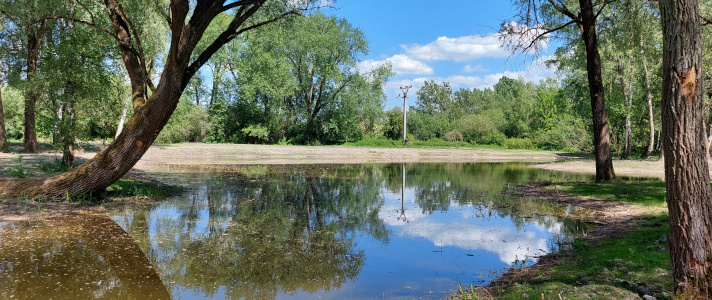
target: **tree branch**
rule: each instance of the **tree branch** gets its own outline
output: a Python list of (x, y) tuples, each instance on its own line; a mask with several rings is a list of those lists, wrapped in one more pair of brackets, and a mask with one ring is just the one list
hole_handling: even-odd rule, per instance
[(183, 82), (183, 87), (187, 84), (189, 80), (210, 58), (216, 52), (224, 45), (232, 40), (239, 35), (245, 32), (277, 21), (287, 16), (294, 14), (299, 15), (295, 10), (284, 13), (269, 20), (258, 23), (239, 30), (238, 29), (242, 24), (260, 8), (262, 3), (258, 3), (248, 8), (247, 7), (241, 8), (242, 13), (238, 13), (228, 26), (228, 28), (219, 35), (189, 66), (185, 71), (185, 75)]
[(548, 0), (548, 1), (556, 10), (570, 18), (572, 20), (579, 21), (579, 16), (575, 15), (566, 7), (564, 3), (558, 2), (558, 3), (552, 0)]

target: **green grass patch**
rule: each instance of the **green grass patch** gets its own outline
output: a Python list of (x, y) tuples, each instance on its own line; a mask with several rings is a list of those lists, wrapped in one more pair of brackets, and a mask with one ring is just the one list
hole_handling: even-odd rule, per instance
[(666, 193), (665, 183), (658, 180), (646, 180), (642, 181), (623, 181), (615, 183), (583, 183), (579, 182), (563, 183), (557, 183), (558, 187), (563, 191), (573, 195), (583, 196), (587, 196), (599, 199), (618, 201), (629, 204), (636, 204), (646, 206), (658, 206), (665, 205)]
[(498, 299), (540, 299), (543, 293), (547, 299), (560, 295), (566, 299), (619, 299), (628, 294), (650, 294), (660, 298), (668, 297), (672, 290), (671, 267), (666, 237), (669, 231), (668, 219), (666, 215), (647, 216), (640, 228), (617, 237), (600, 241), (593, 245), (586, 241), (580, 239), (573, 242), (571, 252), (558, 265), (541, 271), (523, 282), (512, 283), (508, 289), (499, 291)]
[(154, 200), (166, 198), (180, 193), (184, 190), (181, 187), (161, 184), (149, 181), (134, 179), (120, 179), (107, 188), (105, 196), (112, 197), (140, 197)]

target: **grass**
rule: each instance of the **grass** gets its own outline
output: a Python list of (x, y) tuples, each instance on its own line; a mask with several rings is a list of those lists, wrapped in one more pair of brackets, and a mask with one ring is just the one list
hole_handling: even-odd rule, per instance
[(621, 298), (628, 294), (640, 294), (645, 293), (655, 295), (658, 299), (669, 297), (672, 288), (670, 260), (666, 237), (669, 231), (667, 216), (659, 215), (645, 217), (645, 221), (639, 229), (608, 240), (598, 241), (595, 245), (580, 238), (574, 242), (571, 251), (554, 266), (529, 277), (524, 282), (510, 283), (510, 288), (498, 291), (497, 299), (541, 299), (543, 294), (547, 299), (561, 296), (567, 299), (610, 299)]
[(569, 193), (569, 194), (607, 200), (617, 201), (628, 204), (634, 204), (646, 206), (656, 206), (665, 205), (665, 200), (666, 190), (664, 181), (654, 180), (644, 180), (642, 181), (622, 181), (615, 183), (569, 183), (557, 184), (561, 191)]
[[(671, 298), (672, 292), (671, 268), (667, 238), (669, 231), (668, 217), (666, 213), (653, 213), (641, 217), (640, 223), (633, 231), (594, 241), (581, 238), (575, 239), (563, 253), (546, 266), (525, 270), (519, 275), (506, 276), (504, 284), (495, 286), (490, 290), (496, 294), (497, 299), (621, 299), (632, 296), (637, 297), (646, 294), (662, 299)], [(547, 188), (558, 189), (572, 195), (615, 201), (625, 204), (649, 207), (665, 207), (665, 183), (657, 180), (630, 180), (613, 183), (592, 183), (570, 182), (557, 183)]]

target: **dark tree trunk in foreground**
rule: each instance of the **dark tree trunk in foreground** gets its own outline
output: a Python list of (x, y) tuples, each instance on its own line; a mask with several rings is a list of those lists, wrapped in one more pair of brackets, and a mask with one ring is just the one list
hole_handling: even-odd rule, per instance
[[(209, 58), (225, 44), (243, 32), (275, 21), (294, 12), (287, 11), (267, 21), (243, 27), (247, 20), (258, 11), (267, 0), (226, 2), (225, 0), (211, 0), (199, 1), (191, 11), (189, 1), (173, 0), (170, 6), (170, 16), (165, 15), (166, 20), (170, 21), (171, 39), (160, 81), (150, 97), (146, 98), (148, 80), (145, 61), (140, 44), (140, 37), (131, 35), (136, 30), (116, 0), (104, 0), (132, 85), (134, 113), (125, 126), (123, 132), (108, 146), (91, 159), (69, 172), (50, 178), (36, 178), (22, 179), (0, 178), (0, 198), (25, 196), (34, 197), (45, 195), (53, 197), (63, 197), (68, 194), (100, 192), (127, 173), (149, 148), (174, 111), (182, 94), (190, 79)], [(212, 20), (219, 14), (235, 8), (235, 16), (227, 27), (195, 60), (191, 61), (194, 49)]]
[(663, 36), (663, 93), (662, 104), (663, 150), (665, 154), (665, 166), (667, 197), (671, 231), (669, 243), (675, 289), (682, 299), (709, 299), (712, 295), (712, 203), (712, 194), (710, 190), (710, 179), (705, 150), (706, 137), (704, 123), (705, 112), (703, 108), (701, 65), (702, 57), (702, 44), (698, 2), (694, 0), (666, 0), (660, 2)]
[(36, 132), (36, 105), (41, 93), (36, 83), (33, 83), (32, 80), (36, 71), (39, 58), (39, 52), (43, 37), (47, 29), (47, 21), (43, 19), (35, 32), (32, 27), (28, 34), (28, 39), (27, 72), (27, 82), (31, 85), (27, 90), (24, 115), (25, 119), (24, 142), (24, 151), (31, 153), (38, 151), (38, 144)]
[(0, 93), (0, 151), (4, 150), (7, 146), (7, 142), (5, 125), (4, 112), (3, 108), (1, 90)]
[(580, 0), (581, 14), (580, 26), (582, 34), (582, 38), (585, 45), (587, 62), (587, 71), (592, 112), (596, 168), (596, 182), (604, 182), (617, 180), (613, 167), (612, 160), (609, 129), (605, 105), (604, 89), (601, 70), (601, 60), (598, 49), (596, 29), (596, 18), (593, 6), (591, 0)]

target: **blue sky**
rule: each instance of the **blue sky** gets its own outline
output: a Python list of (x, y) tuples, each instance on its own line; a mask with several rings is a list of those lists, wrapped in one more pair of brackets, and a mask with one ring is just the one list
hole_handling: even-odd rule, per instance
[(516, 12), (508, 0), (445, 0), (441, 1), (409, 0), (337, 0), (333, 5), (334, 9), (327, 9), (322, 12), (344, 18), (363, 31), (370, 43), (370, 52), (359, 65), (362, 72), (386, 61), (392, 62), (396, 74), (386, 86), (387, 108), (402, 106), (402, 98), (398, 98), (400, 86), (413, 85), (408, 95), (408, 106), (415, 103), (415, 93), (426, 80), (450, 83), (454, 90), (491, 87), (503, 76), (535, 82), (554, 75), (553, 71), (545, 68), (542, 63), (555, 49), (545, 50), (537, 57), (514, 55), (504, 48), (497, 34), (502, 22), (511, 18)]

